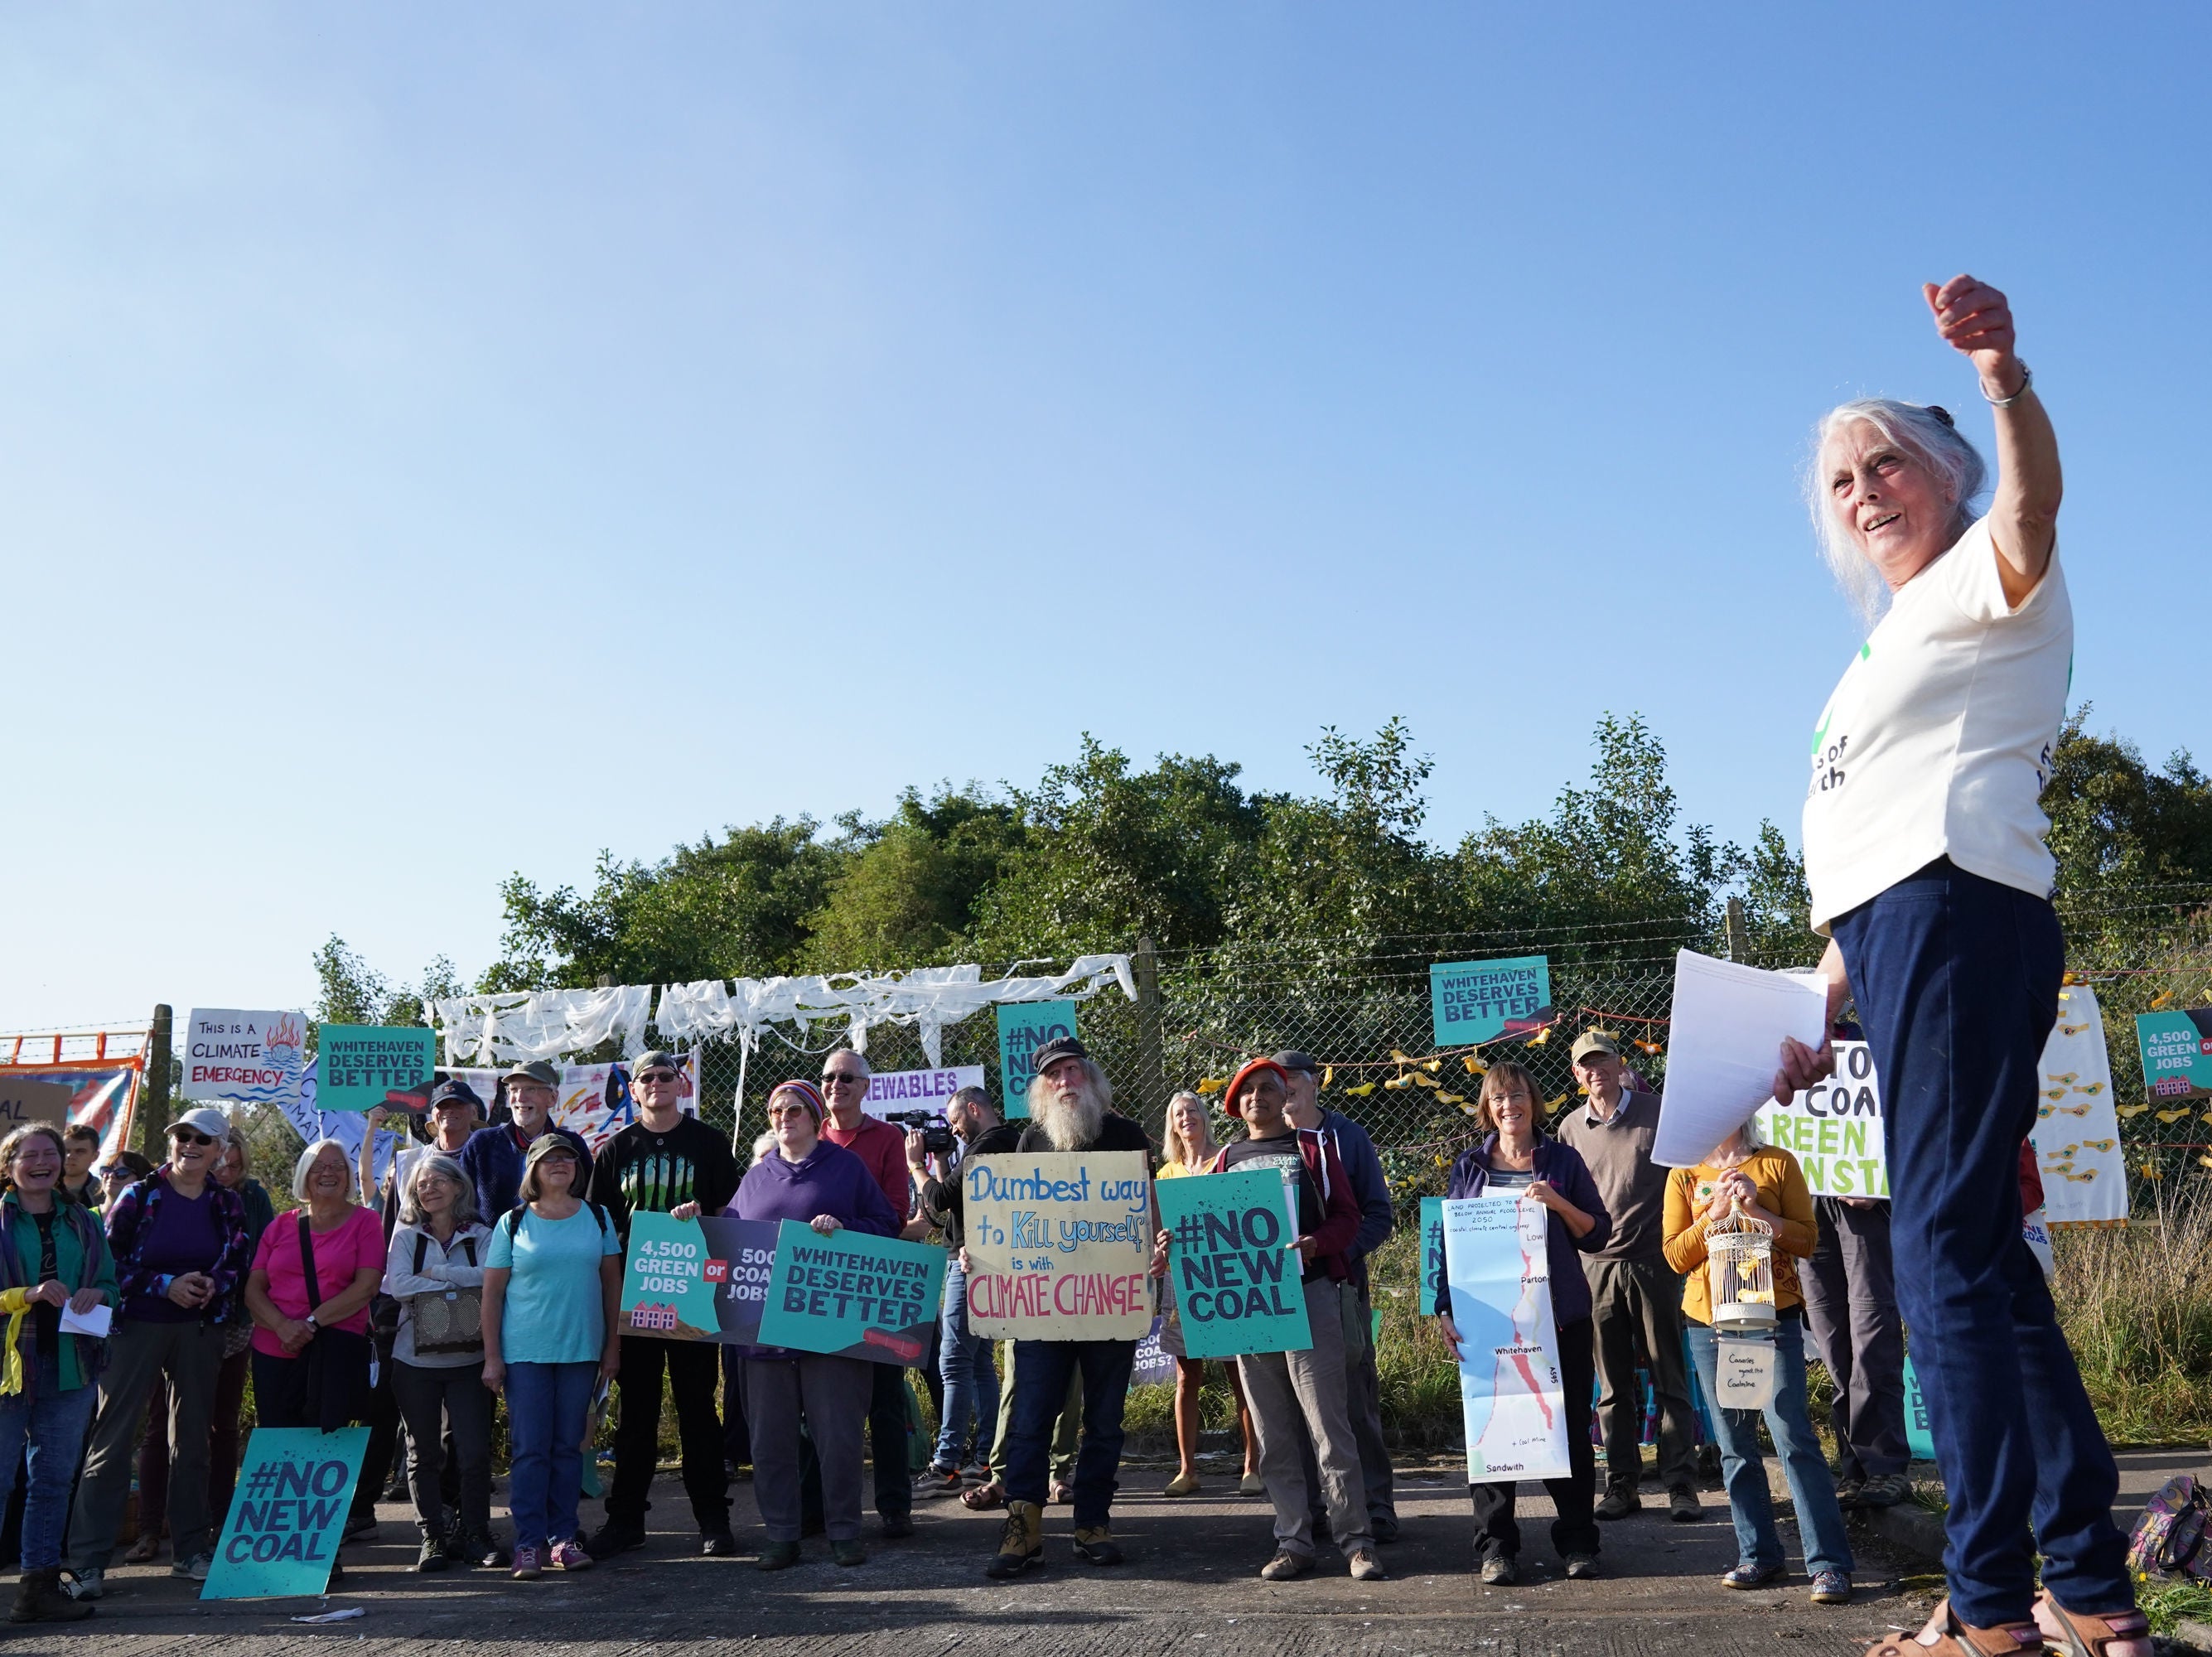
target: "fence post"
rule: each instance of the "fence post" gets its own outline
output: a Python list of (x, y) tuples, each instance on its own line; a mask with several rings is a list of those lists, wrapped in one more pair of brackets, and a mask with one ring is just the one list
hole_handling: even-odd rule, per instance
[(143, 1117), (139, 1126), (140, 1149), (158, 1164), (163, 1160), (164, 1132), (168, 1117), (172, 1053), (173, 1009), (167, 1004), (158, 1004), (153, 1011), (141, 1099)]
[(1724, 926), (1729, 960), (1748, 965), (1751, 952), (1747, 928), (1741, 900), (1733, 895), (1726, 900)]
[(1161, 1026), (1161, 1007), (1155, 946), (1149, 936), (1139, 938), (1133, 964), (1137, 996), (1139, 1092), (1146, 1113), (1164, 1112), (1168, 1089), (1164, 1073)]

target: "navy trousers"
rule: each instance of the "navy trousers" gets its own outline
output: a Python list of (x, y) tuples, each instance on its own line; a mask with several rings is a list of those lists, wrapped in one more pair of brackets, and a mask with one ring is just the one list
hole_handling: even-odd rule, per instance
[(1984, 1626), (2026, 1619), (2032, 1605), (2037, 1543), (2044, 1554), (2043, 1581), (2063, 1606), (2084, 1614), (2118, 1611), (2133, 1605), (2122, 1537), (2110, 1518), (2118, 1477), (2037, 1264), (2021, 1236), (2019, 1150), (2035, 1120), (2040, 1053), (2056, 1018), (2064, 954), (2058, 921), (2049, 901), (1961, 871), (1944, 858), (1923, 868), (1832, 923), (1883, 1090), (1897, 1290), (1950, 1504), (1945, 1562), (1954, 1608), (1964, 1622)]

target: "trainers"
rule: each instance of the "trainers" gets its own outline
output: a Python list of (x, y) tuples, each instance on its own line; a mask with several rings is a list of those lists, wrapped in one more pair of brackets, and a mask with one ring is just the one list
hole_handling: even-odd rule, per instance
[(912, 1490), (913, 1498), (917, 1501), (935, 1500), (957, 1496), (963, 1487), (963, 1481), (957, 1471), (939, 1469), (933, 1465), (915, 1478)]
[(542, 1575), (541, 1554), (539, 1548), (521, 1544), (513, 1550), (511, 1578), (520, 1581), (538, 1580)]
[(1608, 1488), (1606, 1495), (1595, 1508), (1595, 1517), (1601, 1520), (1616, 1520), (1641, 1510), (1640, 1496), (1632, 1486), (1613, 1485)]
[(1077, 1527), (1074, 1532), (1074, 1550), (1078, 1556), (1092, 1565), (1103, 1567), (1118, 1565), (1124, 1562), (1124, 1555), (1106, 1526), (1092, 1527)]
[(757, 1568), (764, 1571), (775, 1571), (796, 1566), (801, 1560), (801, 1545), (795, 1540), (769, 1540), (763, 1545), (757, 1563)]
[(204, 1583), (208, 1578), (212, 1566), (212, 1553), (202, 1552), (187, 1559), (173, 1562), (169, 1573), (173, 1577), (187, 1579)]
[(647, 1539), (642, 1524), (635, 1520), (610, 1517), (583, 1545), (583, 1550), (594, 1560), (603, 1560), (642, 1546)]
[(1312, 1556), (1301, 1554), (1284, 1547), (1278, 1551), (1261, 1569), (1259, 1574), (1263, 1579), (1272, 1581), (1289, 1581), (1310, 1573), (1315, 1568)]
[(832, 1539), (830, 1545), (832, 1562), (840, 1566), (855, 1567), (866, 1563), (867, 1555), (862, 1542), (857, 1538), (847, 1539)]
[(729, 1528), (726, 1526), (720, 1528), (704, 1531), (701, 1533), (699, 1552), (702, 1557), (726, 1557), (736, 1554), (738, 1551), (737, 1541)]
[(894, 1512), (880, 1515), (882, 1536), (887, 1539), (901, 1539), (915, 1535), (915, 1525), (909, 1512)]
[(1360, 1547), (1353, 1550), (1348, 1557), (1349, 1573), (1353, 1579), (1360, 1581), (1386, 1581), (1389, 1576), (1372, 1548)]
[(422, 1537), (415, 1569), (417, 1575), (446, 1570), (450, 1562), (449, 1551), (446, 1539), (435, 1533), (426, 1533)]
[(1565, 1576), (1571, 1580), (1587, 1580), (1597, 1577), (1601, 1574), (1595, 1556), (1577, 1553), (1565, 1556), (1563, 1563)]
[(589, 1568), (594, 1562), (590, 1553), (574, 1539), (566, 1539), (550, 1545), (547, 1561), (552, 1567), (568, 1572), (580, 1571)]
[(1904, 1474), (1876, 1476), (1866, 1480), (1858, 1492), (1857, 1505), (1863, 1508), (1875, 1508), (1893, 1507), (1905, 1500), (1911, 1492), (1910, 1481)]
[(1809, 1598), (1813, 1603), (1823, 1605), (1842, 1605), (1850, 1603), (1852, 1596), (1852, 1585), (1848, 1575), (1838, 1570), (1828, 1569), (1814, 1574)]
[(993, 1478), (992, 1469), (988, 1465), (979, 1461), (971, 1463), (960, 1472), (961, 1481), (963, 1485), (971, 1488), (990, 1483)]
[(1512, 1557), (1502, 1554), (1493, 1554), (1484, 1558), (1480, 1563), (1480, 1581), (1487, 1586), (1511, 1586), (1519, 1581), (1516, 1565)]
[(349, 1543), (356, 1540), (374, 1538), (379, 1533), (379, 1522), (374, 1508), (349, 1514), (342, 1534), (342, 1541)]
[(505, 1569), (511, 1563), (509, 1553), (486, 1531), (477, 1531), (467, 1535), (456, 1556), (476, 1568), (492, 1569)]
[(1035, 1503), (1020, 1501), (1008, 1502), (1008, 1515), (1003, 1525), (998, 1552), (986, 1569), (986, 1575), (995, 1579), (1014, 1578), (1042, 1561), (1042, 1511)]
[(1686, 1484), (1670, 1487), (1668, 1493), (1668, 1515), (1675, 1522), (1693, 1522), (1703, 1519), (1703, 1511), (1700, 1501), (1694, 1489)]
[(64, 1587), (72, 1599), (79, 1600), (95, 1600), (104, 1596), (104, 1571), (103, 1568), (91, 1567), (73, 1571)]
[(1720, 1580), (1723, 1586), (1731, 1589), (1744, 1590), (1757, 1588), (1780, 1579), (1784, 1574), (1784, 1567), (1779, 1564), (1767, 1568), (1748, 1563), (1741, 1563), (1724, 1574)]
[(1400, 1538), (1401, 1529), (1401, 1521), (1394, 1511), (1383, 1510), (1370, 1514), (1370, 1532), (1376, 1544), (1385, 1545), (1395, 1543)]

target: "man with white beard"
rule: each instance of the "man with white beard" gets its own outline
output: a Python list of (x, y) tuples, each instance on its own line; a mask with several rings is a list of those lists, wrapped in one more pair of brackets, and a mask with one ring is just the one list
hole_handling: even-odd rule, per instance
[[(1050, 1435), (1076, 1372), (1082, 1375), (1083, 1420), (1073, 1493), (1075, 1552), (1088, 1563), (1102, 1566), (1121, 1563), (1124, 1556), (1109, 1533), (1109, 1510), (1123, 1440), (1122, 1421), (1136, 1342), (1132, 1340), (1018, 1341), (1015, 1344), (1012, 1416), (1002, 1470), (1009, 1508), (998, 1551), (986, 1569), (991, 1578), (1016, 1577), (1043, 1559), (1042, 1515), (1047, 1495)], [(1079, 1040), (1061, 1036), (1038, 1047), (1028, 1100), (1031, 1120), (1014, 1147), (1018, 1152), (1137, 1151), (1151, 1159), (1151, 1143), (1138, 1124), (1110, 1110), (1111, 1085)]]

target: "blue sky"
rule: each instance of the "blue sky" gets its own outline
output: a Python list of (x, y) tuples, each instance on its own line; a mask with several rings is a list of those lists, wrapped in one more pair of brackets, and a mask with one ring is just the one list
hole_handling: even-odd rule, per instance
[(906, 783), (1033, 779), (1090, 731), (1133, 755), (1217, 752), (1266, 788), (1310, 786), (1304, 748), (1324, 724), (1364, 732), (1402, 713), (1435, 761), (1434, 835), (1534, 814), (1585, 767), (1600, 713), (1642, 712), (1668, 746), (1686, 810), (1739, 839), (1771, 816), (1795, 834), (1807, 733), (1856, 634), (1817, 563), (1796, 482), (1812, 420), (1863, 391), (1944, 402), (1987, 440), (1970, 369), (1935, 341), (1917, 286), (1968, 269), (2008, 289), (2069, 464), (2063, 543), (2080, 621), (2075, 694), (2155, 757), (2202, 737), (2203, 544), (2180, 485), (2201, 470), (2208, 405), (2206, 14), (2202, 9), (968, 5), (7, 8), (0, 26), (0, 532), (10, 619), (0, 1029), (139, 1016), (151, 1005), (300, 1005), (311, 950), (334, 931), (398, 977), (442, 951), (472, 974), (496, 954), (501, 877), (585, 883), (599, 847), (631, 858), (775, 813), (884, 812)]

